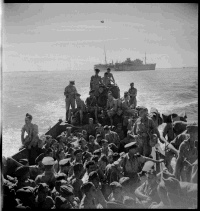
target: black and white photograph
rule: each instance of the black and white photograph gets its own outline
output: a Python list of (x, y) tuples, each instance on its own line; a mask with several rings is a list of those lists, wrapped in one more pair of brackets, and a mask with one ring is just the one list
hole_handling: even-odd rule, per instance
[(16, 3), (0, 2), (1, 30), (1, 135), (2, 141), (1, 198), (0, 205), (2, 210), (25, 209), (198, 209), (197, 187), (198, 181), (198, 22), (199, 5), (195, 3), (58, 3), (34, 3), (30, 0), (25, 3)]

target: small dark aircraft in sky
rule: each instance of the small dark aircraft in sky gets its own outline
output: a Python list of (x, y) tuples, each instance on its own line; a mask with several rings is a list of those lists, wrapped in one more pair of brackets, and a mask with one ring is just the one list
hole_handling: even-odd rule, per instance
[(104, 20), (102, 20), (101, 23), (104, 23)]

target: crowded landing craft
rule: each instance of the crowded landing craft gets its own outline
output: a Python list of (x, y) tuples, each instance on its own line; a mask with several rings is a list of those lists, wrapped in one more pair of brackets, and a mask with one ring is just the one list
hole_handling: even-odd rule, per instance
[[(197, 209), (198, 155), (198, 123), (187, 123), (187, 116), (185, 112), (160, 114), (158, 110), (152, 107), (149, 112), (146, 107), (137, 105), (137, 89), (132, 82), (122, 97), (120, 97), (120, 90), (109, 67), (103, 78), (99, 75), (100, 69), (95, 69), (95, 74), (91, 76), (89, 96), (83, 101), (75, 86), (75, 81), (70, 81), (64, 90), (66, 110), (66, 120), (60, 120), (43, 135), (38, 135), (38, 126), (32, 122), (33, 116), (27, 112), (25, 116), (25, 123), (21, 131), (21, 139), (22, 145), (17, 153), (10, 157), (2, 157), (2, 205), (3, 209), (22, 208), (62, 209), (109, 208), (127, 208), (131, 209), (146, 208), (188, 208)], [(158, 128), (161, 124), (165, 124), (163, 130), (159, 132)]]

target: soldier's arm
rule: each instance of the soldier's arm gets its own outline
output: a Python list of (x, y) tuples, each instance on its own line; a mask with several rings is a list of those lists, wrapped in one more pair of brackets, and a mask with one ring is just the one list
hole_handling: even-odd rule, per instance
[(160, 163), (164, 161), (164, 160), (165, 159), (155, 160), (151, 158), (140, 155), (139, 160), (141, 161), (139, 162), (145, 163), (147, 161), (151, 161), (156, 163)]
[(188, 145), (184, 142), (180, 145), (178, 157), (176, 163), (174, 173), (175, 177), (179, 180), (180, 180), (181, 167), (184, 161), (184, 153), (185, 149), (187, 146)]
[(145, 183), (144, 183), (136, 189), (135, 192), (136, 197), (141, 200), (145, 200), (149, 197), (142, 193), (142, 190), (144, 190), (144, 187)]
[(183, 142), (184, 138), (185, 137), (181, 134), (179, 135), (172, 141), (170, 142), (172, 143), (167, 143), (166, 147), (168, 147), (168, 149), (172, 150), (178, 157), (179, 151), (179, 147), (182, 142)]
[(164, 139), (161, 135), (160, 137), (160, 134), (153, 120), (151, 120), (153, 119), (149, 120), (150, 126), (153, 130), (156, 135), (157, 133), (157, 136), (162, 143), (165, 143), (166, 142), (165, 137)]
[(167, 134), (169, 130), (169, 126), (170, 125), (166, 124), (163, 129), (161, 135), (164, 139)]
[(137, 123), (136, 125), (137, 121), (137, 119), (133, 126), (132, 133), (133, 131), (133, 135), (137, 135), (136, 132)]
[(74, 87), (74, 94), (78, 93), (77, 92), (77, 90), (75, 86)]
[(135, 93), (131, 96), (136, 97), (137, 95), (137, 89), (135, 87)]
[(21, 131), (21, 141), (23, 145), (24, 143), (24, 136), (25, 130), (24, 125)]
[(115, 80), (113, 74), (111, 74), (111, 78), (112, 78), (114, 84), (115, 84)]
[(99, 80), (100, 84), (104, 84), (103, 83), (101, 76), (99, 76)]

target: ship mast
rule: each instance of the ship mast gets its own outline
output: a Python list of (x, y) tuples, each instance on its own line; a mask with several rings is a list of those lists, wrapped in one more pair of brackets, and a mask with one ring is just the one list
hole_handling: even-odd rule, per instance
[(146, 64), (146, 51), (145, 53), (145, 66)]
[(104, 49), (105, 59), (105, 64), (107, 64), (106, 55), (105, 47), (104, 45)]

